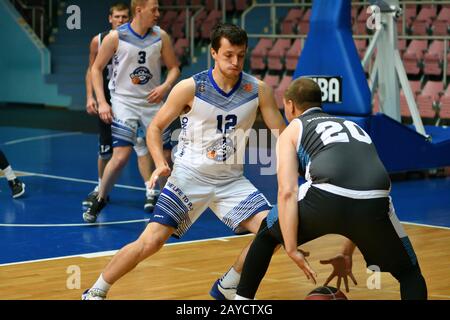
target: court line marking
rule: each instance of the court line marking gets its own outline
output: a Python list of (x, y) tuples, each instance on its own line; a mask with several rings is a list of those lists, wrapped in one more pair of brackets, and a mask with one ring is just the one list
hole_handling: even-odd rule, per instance
[[(69, 258), (81, 257), (84, 258), (93, 258), (109, 256), (116, 254), (120, 250), (111, 250), (109, 251), (105, 251), (89, 253), (73, 255), (42, 259), (23, 261), (16, 262), (3, 264), (0, 264), (0, 267), (7, 266), (25, 264), (39, 262), (58, 260)], [(229, 239), (252, 236), (252, 234), (248, 234), (246, 235), (238, 235), (223, 237), (202, 239), (189, 241), (180, 242), (172, 243), (165, 244), (164, 246), (171, 246), (184, 244), (197, 243), (211, 241), (229, 241)], [(417, 226), (421, 226), (425, 227), (442, 229), (446, 230), (450, 230), (450, 228), (446, 227), (437, 226), (422, 224), (403, 222), (400, 223), (405, 224), (411, 224)]]
[[(30, 172), (24, 171), (16, 170), (17, 173), (29, 176), (34, 176), (47, 178), (59, 180), (69, 181), (76, 182), (93, 184), (97, 185), (99, 181), (95, 180), (91, 180), (75, 178), (74, 178), (52, 175), (37, 173)], [(119, 184), (115, 184), (114, 187), (115, 187), (134, 190), (144, 191), (147, 189), (142, 187), (137, 187)]]
[[(24, 261), (2, 264), (0, 264), (0, 267), (17, 265), (33, 263), (38, 262), (42, 262), (58, 260), (73, 258), (86, 258), (88, 259), (100, 257), (111, 256), (117, 253), (120, 250), (109, 250), (111, 251), (106, 251), (89, 253), (72, 255), (58, 257), (41, 259)], [(194, 240), (181, 242), (171, 243), (167, 243), (163, 246), (174, 246), (184, 244), (198, 243), (212, 241), (223, 241), (223, 239), (228, 239), (253, 236), (251, 233), (247, 235), (236, 235), (224, 237), (213, 238)]]
[(41, 140), (49, 139), (54, 138), (70, 136), (78, 135), (82, 135), (84, 133), (80, 132), (69, 132), (71, 133), (67, 133), (51, 134), (38, 136), (13, 140), (4, 143), (4, 145), (12, 145), (21, 143), (26, 142)]
[(0, 224), (0, 227), (22, 227), (26, 228), (31, 227), (39, 228), (48, 227), (86, 227), (97, 226), (114, 225), (127, 224), (144, 222), (148, 222), (150, 219), (148, 218), (146, 219), (131, 220), (119, 221), (108, 222), (88, 223), (64, 224)]

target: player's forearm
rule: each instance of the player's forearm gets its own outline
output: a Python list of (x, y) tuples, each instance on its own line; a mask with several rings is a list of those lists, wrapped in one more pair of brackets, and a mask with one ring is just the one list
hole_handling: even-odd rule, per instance
[(168, 70), (168, 72), (165, 82), (164, 80), (164, 85), (168, 87), (168, 91), (170, 91), (179, 77), (180, 75), (180, 69), (177, 67), (173, 67)]
[(150, 125), (147, 130), (146, 143), (156, 167), (160, 167), (166, 165), (167, 165), (164, 155), (163, 150), (162, 135), (162, 131), (156, 126)]
[(280, 190), (278, 193), (279, 219), (284, 241), (285, 250), (289, 255), (297, 251), (298, 224), (297, 194), (294, 190), (290, 190), (286, 191)]
[(353, 256), (352, 255), (353, 253), (356, 247), (356, 246), (351, 240), (347, 239), (345, 239), (344, 242), (342, 249), (342, 253), (345, 255)]
[(91, 72), (89, 67), (86, 73), (85, 79), (86, 91), (86, 95), (88, 99), (94, 97), (94, 95), (92, 83)]
[(103, 82), (102, 71), (97, 68), (93, 67), (92, 69), (91, 67), (91, 74), (92, 82), (96, 97), (99, 104), (102, 103), (107, 103), (103, 87)]

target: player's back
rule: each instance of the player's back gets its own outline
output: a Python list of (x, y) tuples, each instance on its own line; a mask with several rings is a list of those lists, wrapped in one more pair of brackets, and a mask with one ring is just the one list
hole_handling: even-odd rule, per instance
[(146, 35), (141, 36), (134, 31), (128, 22), (117, 29), (119, 40), (119, 44), (113, 59), (113, 76), (109, 84), (109, 88), (113, 97), (119, 99), (125, 100), (129, 103), (135, 104), (141, 106), (152, 106), (146, 101), (150, 91), (161, 84), (161, 51), (162, 45), (161, 34), (161, 30), (157, 25), (149, 30)]
[(181, 165), (206, 178), (215, 179), (222, 179), (233, 178), (242, 176), (245, 150), (248, 134), (254, 123), (259, 105), (258, 90), (258, 80), (250, 75), (243, 73), (233, 89), (227, 93), (223, 92), (216, 83), (212, 75), (212, 70), (208, 70), (192, 76), (195, 83), (195, 96), (191, 110), (186, 114), (180, 115), (181, 125), (181, 132), (179, 138), (178, 150), (176, 154), (176, 164)]
[(300, 164), (299, 171), (309, 177), (313, 184), (325, 184), (338, 187), (335, 193), (342, 194), (339, 188), (362, 191), (385, 190), (390, 190), (390, 180), (387, 172), (379, 158), (374, 145), (369, 135), (354, 122), (324, 113), (320, 108), (312, 108), (299, 117), (301, 124), (301, 135), (297, 150)]

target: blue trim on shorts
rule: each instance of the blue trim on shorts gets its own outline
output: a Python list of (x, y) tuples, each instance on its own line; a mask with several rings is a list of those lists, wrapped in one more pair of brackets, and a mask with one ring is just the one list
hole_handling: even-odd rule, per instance
[(117, 147), (130, 146), (134, 146), (134, 143), (131, 142), (126, 140), (120, 139), (118, 138), (113, 136), (113, 143), (112, 147), (114, 148)]
[(234, 231), (238, 229), (241, 222), (255, 215), (260, 212), (271, 209), (271, 207), (260, 191), (256, 191), (249, 195), (246, 199), (242, 201), (236, 206), (228, 213), (227, 213), (223, 219), (223, 222)]

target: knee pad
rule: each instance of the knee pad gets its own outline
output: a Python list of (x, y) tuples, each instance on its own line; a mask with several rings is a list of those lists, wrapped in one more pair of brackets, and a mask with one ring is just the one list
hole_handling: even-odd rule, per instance
[(148, 154), (148, 150), (147, 148), (145, 139), (138, 137), (134, 146), (134, 149), (138, 157), (144, 156)]

